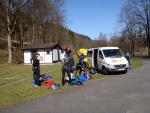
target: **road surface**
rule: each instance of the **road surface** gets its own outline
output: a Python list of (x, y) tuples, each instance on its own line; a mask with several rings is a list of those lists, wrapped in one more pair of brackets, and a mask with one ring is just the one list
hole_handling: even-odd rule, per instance
[(111, 75), (102, 79), (97, 80), (84, 85), (81, 85), (77, 87), (74, 87), (65, 91), (64, 91), (50, 95), (39, 98), (26, 102), (20, 103), (16, 105), (0, 109), (0, 113), (150, 113), (150, 59), (146, 59), (142, 61), (144, 61), (144, 65), (141, 67), (135, 69), (131, 69), (126, 73), (128, 74), (116, 75)]

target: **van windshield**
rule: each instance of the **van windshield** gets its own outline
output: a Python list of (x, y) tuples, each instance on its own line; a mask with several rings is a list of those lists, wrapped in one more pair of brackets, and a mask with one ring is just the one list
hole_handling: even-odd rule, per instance
[(123, 57), (123, 55), (120, 51), (119, 49), (105, 49), (107, 50), (103, 50), (103, 53), (105, 57), (110, 57), (114, 58)]

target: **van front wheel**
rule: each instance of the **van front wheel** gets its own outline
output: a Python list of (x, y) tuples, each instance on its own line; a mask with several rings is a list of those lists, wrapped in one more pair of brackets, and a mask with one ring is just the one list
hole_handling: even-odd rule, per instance
[(127, 70), (126, 70), (121, 73), (125, 74), (127, 73)]
[(104, 75), (108, 75), (109, 73), (106, 67), (103, 67), (102, 72)]

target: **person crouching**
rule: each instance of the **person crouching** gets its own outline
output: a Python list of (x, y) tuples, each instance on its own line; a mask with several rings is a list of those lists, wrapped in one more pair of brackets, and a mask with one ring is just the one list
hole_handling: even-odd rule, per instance
[(71, 76), (70, 72), (71, 68), (71, 65), (69, 61), (67, 61), (67, 63), (66, 61), (62, 67), (62, 86), (66, 85), (65, 84), (65, 80), (64, 82), (65, 77), (65, 73), (67, 73), (69, 79), (69, 83), (71, 86)]

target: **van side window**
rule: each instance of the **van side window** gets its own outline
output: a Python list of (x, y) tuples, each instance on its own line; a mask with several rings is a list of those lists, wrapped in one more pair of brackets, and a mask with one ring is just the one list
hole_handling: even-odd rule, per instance
[(88, 57), (92, 57), (92, 55), (93, 51), (88, 51), (87, 56)]
[(103, 60), (103, 56), (101, 51), (99, 51), (99, 58), (102, 58)]

